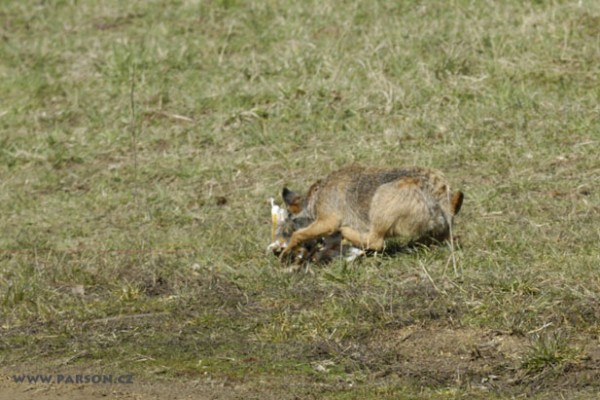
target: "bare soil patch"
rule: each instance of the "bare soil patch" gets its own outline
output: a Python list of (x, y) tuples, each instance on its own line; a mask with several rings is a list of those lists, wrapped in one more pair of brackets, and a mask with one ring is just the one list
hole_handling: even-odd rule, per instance
[[(550, 398), (558, 393), (567, 393), (578, 398), (592, 398), (600, 388), (600, 346), (588, 344), (576, 360), (555, 367), (551, 365), (534, 372), (523, 369), (523, 361), (531, 351), (531, 340), (522, 335), (460, 327), (422, 327), (413, 325), (394, 330), (383, 331), (362, 343), (347, 347), (342, 355), (339, 344), (322, 343), (310, 351), (314, 373), (301, 379), (295, 376), (291, 385), (283, 376), (268, 376), (259, 372), (235, 378), (209, 372), (196, 376), (167, 377), (158, 375), (134, 376), (130, 384), (16, 383), (13, 377), (14, 373), (43, 374), (69, 375), (74, 378), (78, 374), (92, 374), (70, 366), (66, 368), (49, 365), (45, 368), (15, 365), (1, 370), (0, 399), (116, 399), (270, 399), (323, 398), (342, 392), (379, 387), (405, 388), (409, 391), (434, 391), (440, 388), (459, 388), (466, 393), (504, 398), (521, 395), (531, 398)], [(366, 374), (355, 381), (356, 375), (327, 376), (327, 369), (340, 361), (342, 357), (347, 366), (351, 358)]]

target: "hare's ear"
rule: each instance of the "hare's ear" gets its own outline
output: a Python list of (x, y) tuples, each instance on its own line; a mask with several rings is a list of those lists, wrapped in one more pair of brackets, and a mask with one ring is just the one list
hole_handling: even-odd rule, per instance
[(301, 196), (285, 187), (284, 186), (282, 193), (282, 197), (287, 207), (288, 212), (292, 214), (298, 214), (301, 210), (301, 205), (302, 201)]
[(464, 194), (462, 192), (458, 191), (453, 194), (450, 202), (451, 210), (452, 215), (457, 215), (460, 210), (461, 209), (464, 198)]

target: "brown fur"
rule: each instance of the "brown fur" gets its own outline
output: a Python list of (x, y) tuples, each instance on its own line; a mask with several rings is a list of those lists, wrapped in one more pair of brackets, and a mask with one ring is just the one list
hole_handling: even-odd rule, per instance
[(441, 172), (431, 169), (418, 167), (400, 168), (369, 168), (353, 165), (331, 173), (327, 178), (312, 185), (306, 196), (300, 196), (285, 188), (282, 194), (292, 217), (303, 217), (309, 224), (293, 232), (287, 248), (282, 252), (282, 257), (286, 257), (304, 243), (340, 232), (344, 239), (363, 249), (383, 250), (385, 237), (398, 237), (405, 241), (426, 243), (448, 239), (453, 216), (459, 212), (464, 198), (462, 192), (451, 193), (447, 182)]

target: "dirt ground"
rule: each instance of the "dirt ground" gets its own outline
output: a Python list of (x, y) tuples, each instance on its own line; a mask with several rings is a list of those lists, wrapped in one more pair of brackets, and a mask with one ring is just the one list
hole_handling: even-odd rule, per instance
[[(371, 371), (365, 381), (357, 384), (354, 388), (363, 388), (368, 393), (370, 386), (459, 388), (465, 392), (480, 395), (487, 393), (497, 398), (520, 396), (527, 398), (551, 398), (558, 393), (565, 394), (565, 398), (594, 399), (600, 390), (600, 346), (596, 343), (582, 348), (581, 355), (577, 360), (558, 369), (547, 369), (528, 374), (520, 367), (530, 348), (527, 337), (501, 332), (461, 328), (411, 326), (392, 331), (388, 331), (348, 350), (352, 352), (352, 356)], [(261, 375), (258, 379), (230, 380), (207, 375), (196, 378), (175, 379), (159, 378), (153, 379), (132, 377), (132, 383), (122, 384), (41, 383), (31, 384), (14, 382), (13, 373), (21, 373), (23, 366), (16, 365), (0, 368), (0, 400), (42, 399), (206, 399), (270, 399), (323, 398), (340, 391), (348, 391), (350, 387), (342, 381), (335, 383), (309, 376), (286, 379)], [(34, 370), (74, 377), (82, 372), (71, 367), (65, 369), (50, 365), (46, 368), (35, 366)], [(323, 343), (320, 350), (323, 360), (330, 360), (335, 351), (332, 344)]]

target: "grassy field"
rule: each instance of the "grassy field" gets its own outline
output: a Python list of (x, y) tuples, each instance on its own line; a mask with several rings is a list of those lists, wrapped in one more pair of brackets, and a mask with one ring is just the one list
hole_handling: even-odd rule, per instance
[[(137, 382), (191, 383), (208, 398), (336, 399), (559, 398), (594, 399), (600, 388), (600, 153), (600, 4), (596, 1), (352, 1), (167, 0), (145, 1), (10, 0), (0, 3), (0, 361), (5, 374), (84, 370), (134, 373)], [(456, 265), (447, 246), (312, 267), (312, 273), (285, 274), (279, 260), (264, 253), (270, 238), (269, 197), (278, 195), (284, 184), (301, 191), (334, 169), (351, 162), (381, 166), (423, 165), (441, 169), (467, 197), (456, 223)]]

